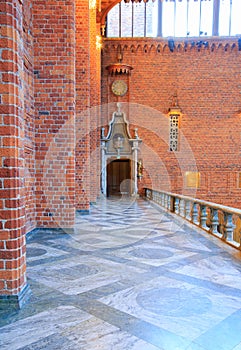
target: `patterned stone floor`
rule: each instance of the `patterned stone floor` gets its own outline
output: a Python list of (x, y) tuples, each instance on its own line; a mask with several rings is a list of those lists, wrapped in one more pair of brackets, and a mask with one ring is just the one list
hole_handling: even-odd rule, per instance
[(29, 236), (27, 246), (27, 267), (28, 281), (32, 291), (31, 301), (19, 311), (13, 311), (7, 314), (0, 312), (0, 350), (7, 350), (56, 350), (158, 350), (241, 350), (241, 253), (217, 239), (190, 226), (144, 201), (120, 198), (115, 200), (103, 200), (92, 207), (90, 216), (77, 214), (75, 232), (71, 234), (42, 230)]

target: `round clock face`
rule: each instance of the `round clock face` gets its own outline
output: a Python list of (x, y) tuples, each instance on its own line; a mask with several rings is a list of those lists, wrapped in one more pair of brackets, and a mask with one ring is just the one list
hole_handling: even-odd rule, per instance
[(124, 96), (126, 93), (128, 89), (128, 87), (126, 83), (122, 80), (116, 80), (112, 83), (111, 88), (113, 93), (118, 96)]

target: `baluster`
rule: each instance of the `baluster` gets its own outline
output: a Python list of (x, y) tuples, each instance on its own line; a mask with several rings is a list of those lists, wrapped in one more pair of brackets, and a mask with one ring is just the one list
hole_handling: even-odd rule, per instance
[(232, 221), (233, 215), (234, 214), (229, 213), (225, 213), (225, 219), (224, 230), (224, 234), (221, 238), (227, 241), (233, 241), (233, 232), (234, 226)]
[(206, 224), (207, 222), (207, 210), (206, 205), (200, 205), (200, 225), (203, 229), (207, 230), (209, 229)]
[(160, 194), (157, 192), (156, 193), (156, 201), (159, 206), (160, 199), (159, 201)]
[(191, 219), (191, 203), (190, 201), (186, 201), (185, 216), (186, 219), (190, 221)]
[(170, 211), (173, 213), (175, 213), (175, 197), (171, 195), (170, 196)]
[(220, 233), (218, 231), (219, 219), (218, 214), (218, 210), (216, 209), (211, 208), (211, 226), (209, 231), (213, 234), (220, 236)]
[(167, 209), (170, 210), (171, 206), (171, 202), (170, 195), (167, 195)]
[(167, 196), (168, 195), (164, 194), (164, 208), (167, 208)]
[(179, 198), (175, 197), (175, 205), (174, 206), (176, 215), (177, 214), (179, 214), (179, 205), (180, 201)]
[(181, 199), (180, 200), (180, 211), (179, 212), (180, 216), (185, 217), (185, 200)]
[(161, 207), (162, 205), (162, 193), (160, 193), (159, 198), (159, 203)]
[(192, 205), (191, 215), (191, 219), (193, 223), (198, 225), (199, 224), (198, 215), (198, 204), (194, 202)]

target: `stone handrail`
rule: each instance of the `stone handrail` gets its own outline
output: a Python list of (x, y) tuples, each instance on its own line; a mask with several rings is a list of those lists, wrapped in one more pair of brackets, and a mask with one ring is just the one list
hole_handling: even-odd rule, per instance
[(156, 190), (148, 188), (145, 188), (145, 195), (146, 199), (150, 200), (169, 211), (178, 215), (191, 223), (212, 234), (218, 237), (230, 245), (241, 250), (241, 210), (198, 199), (185, 196), (178, 194)]

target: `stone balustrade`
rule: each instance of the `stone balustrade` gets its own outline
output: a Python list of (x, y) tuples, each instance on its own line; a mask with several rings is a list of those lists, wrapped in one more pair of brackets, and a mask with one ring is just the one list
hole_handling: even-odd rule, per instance
[(230, 245), (241, 250), (241, 210), (194, 198), (172, 193), (145, 188), (145, 198), (155, 203), (169, 211), (174, 213), (209, 233), (218, 237)]

